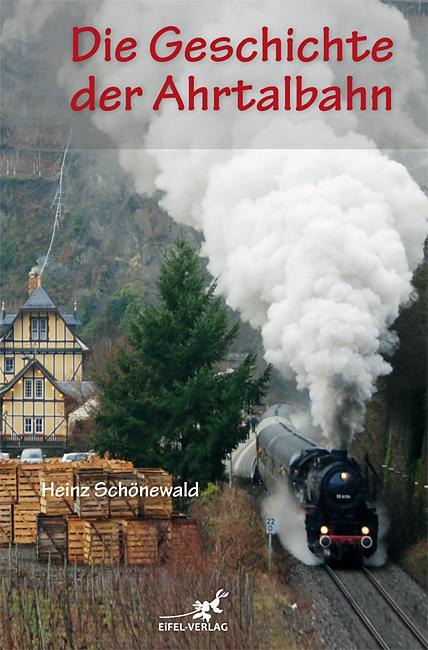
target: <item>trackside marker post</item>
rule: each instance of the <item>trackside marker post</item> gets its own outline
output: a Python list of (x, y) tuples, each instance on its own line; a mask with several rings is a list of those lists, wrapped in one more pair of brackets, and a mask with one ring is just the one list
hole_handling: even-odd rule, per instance
[(276, 534), (277, 530), (275, 518), (268, 516), (265, 521), (266, 525), (266, 533), (268, 537), (268, 569), (270, 573), (272, 569), (272, 534)]

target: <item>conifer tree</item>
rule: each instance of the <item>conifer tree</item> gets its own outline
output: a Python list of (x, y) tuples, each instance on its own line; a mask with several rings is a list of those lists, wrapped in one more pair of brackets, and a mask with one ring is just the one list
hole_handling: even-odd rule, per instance
[(242, 417), (242, 408), (249, 409), (260, 403), (270, 378), (270, 369), (253, 379), (256, 357), (251, 353), (233, 373), (219, 373), (219, 362), (224, 359), (238, 333), (239, 323), (230, 326), (226, 307), (221, 299), (215, 295), (215, 283), (209, 284), (196, 251), (184, 241), (178, 241), (167, 254), (158, 283), (158, 303), (146, 307), (131, 318), (126, 343), (108, 364), (99, 379), (99, 407), (94, 416), (96, 427), (94, 445), (101, 453), (107, 450), (115, 456), (131, 459), (140, 466), (161, 466), (183, 481), (205, 483), (223, 478), (225, 456), (246, 436), (239, 427)]

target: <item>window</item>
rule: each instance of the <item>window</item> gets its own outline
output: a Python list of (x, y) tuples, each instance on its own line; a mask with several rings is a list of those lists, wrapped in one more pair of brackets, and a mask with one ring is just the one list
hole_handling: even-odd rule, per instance
[(32, 399), (33, 395), (33, 380), (28, 378), (27, 377), (24, 381), (24, 397), (27, 399)]
[(12, 357), (6, 357), (5, 360), (5, 373), (9, 374), (13, 374), (14, 372), (14, 358)]
[(40, 318), (39, 321), (39, 336), (40, 340), (47, 340), (47, 319), (45, 318)]
[(44, 380), (40, 378), (36, 378), (38, 379), (35, 379), (34, 391), (35, 397), (36, 398), (42, 399), (44, 395)]
[(47, 317), (41, 318), (31, 318), (31, 340), (47, 340)]
[(35, 420), (35, 433), (43, 434), (43, 418), (41, 417), (36, 417)]
[(31, 338), (36, 341), (39, 337), (39, 319), (35, 318), (31, 318)]
[(33, 421), (31, 417), (25, 417), (24, 420), (24, 432), (27, 433), (32, 433), (33, 431)]

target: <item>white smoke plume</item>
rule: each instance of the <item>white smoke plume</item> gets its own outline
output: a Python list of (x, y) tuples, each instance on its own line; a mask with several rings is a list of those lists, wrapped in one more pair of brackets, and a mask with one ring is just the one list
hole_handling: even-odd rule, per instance
[(156, 181), (166, 193), (162, 204), (170, 213), (198, 226), (206, 237), (203, 252), (208, 257), (210, 273), (219, 278), (219, 288), (229, 304), (254, 326), (261, 328), (266, 358), (285, 374), (295, 374), (299, 388), (309, 390), (313, 420), (336, 446), (345, 446), (352, 434), (362, 429), (365, 405), (374, 391), (377, 378), (392, 369), (382, 356), (392, 349), (396, 339), (388, 329), (410, 297), (412, 272), (421, 260), (427, 210), (427, 199), (403, 166), (390, 160), (376, 150), (260, 151), (235, 152), (220, 163), (214, 161), (204, 173), (206, 183), (200, 199), (185, 206), (190, 192), (188, 177), (198, 181), (197, 167), (203, 167), (205, 152), (188, 153), (179, 173), (171, 174), (181, 154), (156, 154), (163, 171)]
[[(188, 128), (176, 129), (175, 109), (169, 106), (154, 116), (144, 107), (124, 117), (122, 113), (98, 114), (93, 119), (98, 128), (109, 134), (120, 149), (120, 162), (133, 178), (137, 192), (163, 191), (162, 205), (176, 221), (198, 228), (204, 235), (203, 253), (208, 259), (208, 266), (228, 304), (241, 312), (243, 318), (261, 330), (266, 358), (286, 375), (295, 375), (299, 388), (309, 390), (312, 419), (335, 446), (344, 447), (363, 426), (366, 403), (375, 392), (377, 379), (392, 370), (385, 356), (397, 344), (391, 326), (412, 295), (411, 275), (421, 260), (426, 232), (427, 199), (404, 167), (376, 149), (406, 132), (412, 144), (425, 135), (418, 127), (418, 107), (423, 104), (423, 78), (407, 21), (398, 11), (374, 0), (366, 13), (359, 2), (270, 4), (239, 3), (240, 25), (236, 27), (237, 3), (201, 3), (211, 9), (202, 33), (210, 34), (231, 33), (249, 34), (266, 21), (264, 10), (269, 5), (271, 24), (296, 27), (296, 33), (317, 33), (325, 23), (346, 34), (357, 28), (372, 37), (393, 30), (397, 54), (388, 65), (359, 67), (361, 83), (393, 83), (397, 105), (390, 120), (383, 120), (378, 114), (341, 111), (339, 115), (320, 117), (313, 112), (301, 115), (255, 117), (253, 122), (246, 122), (240, 113), (219, 112), (210, 123), (210, 132), (219, 133), (217, 149), (195, 149), (208, 125), (201, 113), (188, 114)], [(125, 3), (100, 2), (90, 17), (92, 24), (113, 25), (120, 34), (131, 34), (135, 25), (171, 24), (169, 3), (132, 3), (128, 12)], [(125, 83), (139, 79), (152, 80), (160, 71), (148, 69), (146, 58), (127, 66), (91, 61), (89, 68), (104, 86), (119, 78)], [(334, 83), (339, 73), (335, 64), (317, 63), (304, 68), (308, 83)], [(240, 78), (241, 70), (228, 66), (215, 69), (207, 63), (198, 68), (199, 77), (216, 82)], [(86, 67), (65, 66), (59, 75), (63, 84), (76, 87), (76, 74), (82, 82), (88, 74)], [(202, 32), (191, 11), (179, 17), (192, 35)], [(279, 137), (279, 123), (287, 136), (287, 150), (265, 149)], [(248, 76), (263, 84), (266, 69), (259, 64), (248, 66)], [(190, 71), (179, 63), (173, 65), (176, 79), (183, 81)], [(340, 77), (353, 73), (355, 64), (345, 60), (340, 68)], [(138, 126), (141, 150), (126, 148), (134, 145)], [(244, 141), (254, 149), (230, 151)], [(300, 65), (287, 64), (287, 73), (296, 74)], [(160, 146), (180, 146), (184, 149), (162, 150)]]
[(302, 562), (307, 565), (314, 565), (321, 564), (322, 560), (313, 554), (309, 549), (307, 543), (307, 537), (305, 527), (305, 515), (303, 510), (299, 509), (296, 499), (288, 490), (286, 486), (282, 485), (281, 487), (277, 487), (276, 491), (269, 494), (264, 498), (262, 504), (264, 516), (274, 517), (278, 528), (277, 532), (282, 544), (291, 554)]

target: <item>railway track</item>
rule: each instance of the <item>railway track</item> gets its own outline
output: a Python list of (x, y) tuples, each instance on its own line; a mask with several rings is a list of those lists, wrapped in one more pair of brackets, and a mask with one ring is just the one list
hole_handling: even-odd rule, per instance
[[(347, 586), (338, 574), (330, 567), (325, 565), (326, 570), (332, 580), (343, 595), (369, 633), (374, 639), (377, 645), (384, 650), (394, 650), (390, 644), (385, 639), (373, 623), (370, 617), (357, 601)], [(400, 621), (406, 629), (418, 642), (421, 648), (428, 650), (428, 643), (426, 639), (391, 595), (383, 586), (370, 570), (364, 567), (361, 572), (371, 584)]]

